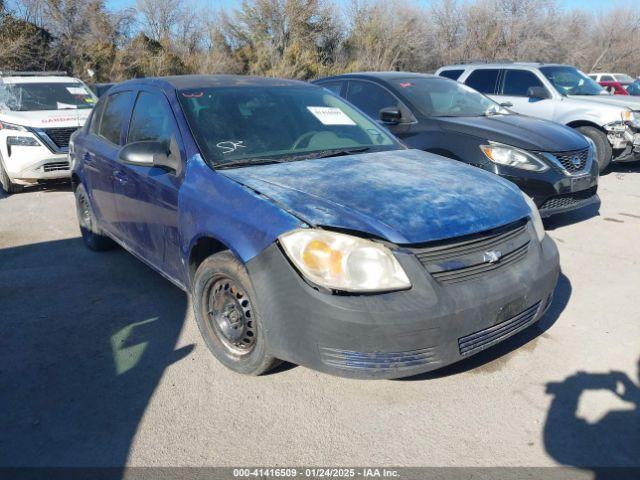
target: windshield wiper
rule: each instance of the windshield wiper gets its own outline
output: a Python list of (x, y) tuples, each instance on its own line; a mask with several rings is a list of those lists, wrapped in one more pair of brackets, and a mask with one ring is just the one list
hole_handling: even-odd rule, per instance
[(328, 158), (333, 157), (350, 155), (365, 152), (371, 149), (371, 147), (355, 147), (357, 148), (345, 149), (334, 149), (321, 151), (305, 155), (305, 157), (309, 159)]
[(253, 165), (261, 165), (279, 163), (283, 163), (283, 160), (271, 158), (256, 158), (252, 159), (248, 159), (232, 161), (219, 164), (215, 164), (215, 169), (221, 169), (239, 167)]

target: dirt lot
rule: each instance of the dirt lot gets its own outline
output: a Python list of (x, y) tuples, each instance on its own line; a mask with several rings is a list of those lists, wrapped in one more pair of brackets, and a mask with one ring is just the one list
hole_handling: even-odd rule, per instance
[(257, 378), (242, 377), (225, 369), (209, 354), (198, 334), (188, 296), (121, 249), (99, 254), (86, 251), (79, 237), (72, 195), (67, 188), (35, 189), (0, 200), (0, 466), (206, 465), (336, 465), (455, 466), (640, 465), (640, 165), (618, 168), (601, 178), (599, 215), (592, 212), (550, 223), (550, 234), (559, 246), (563, 271), (552, 308), (542, 322), (501, 345), (453, 367), (404, 381), (353, 381), (333, 377), (290, 365), (271, 375)]

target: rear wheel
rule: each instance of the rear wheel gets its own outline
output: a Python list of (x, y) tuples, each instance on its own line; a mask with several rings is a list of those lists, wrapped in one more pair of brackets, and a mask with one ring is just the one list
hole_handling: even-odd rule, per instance
[(593, 141), (595, 145), (595, 158), (599, 166), (600, 173), (604, 172), (611, 162), (613, 151), (612, 147), (605, 133), (594, 127), (585, 126), (576, 128), (579, 132)]
[(0, 159), (0, 184), (2, 188), (5, 192), (10, 194), (17, 193), (21, 192), (23, 190), (23, 186), (11, 182), (11, 180), (6, 171), (1, 156)]
[(281, 362), (270, 355), (267, 350), (262, 320), (251, 281), (245, 267), (231, 252), (225, 251), (213, 255), (204, 260), (195, 273), (192, 290), (193, 302), (197, 324), (207, 346), (216, 358), (228, 368), (242, 374), (251, 375), (260, 375), (273, 368)]
[(75, 191), (76, 206), (78, 219), (82, 237), (85, 244), (89, 249), (96, 251), (103, 251), (113, 248), (115, 244), (109, 237), (101, 234), (95, 215), (90, 204), (88, 196), (84, 188), (80, 183)]

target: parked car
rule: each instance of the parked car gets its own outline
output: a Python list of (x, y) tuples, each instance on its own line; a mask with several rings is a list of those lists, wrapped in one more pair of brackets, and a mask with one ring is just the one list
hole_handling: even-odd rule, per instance
[(244, 374), (260, 374), (272, 368), (281, 359), (338, 375), (366, 378), (388, 378), (412, 375), (455, 362), (495, 344), (537, 321), (550, 303), (559, 272), (557, 248), (545, 233), (536, 206), (513, 184), (485, 171), (432, 154), (405, 148), (384, 129), (328, 90), (302, 82), (241, 76), (186, 76), (135, 80), (116, 85), (99, 102), (88, 124), (72, 138), (73, 183), (83, 239), (90, 249), (108, 248), (113, 240), (191, 294), (196, 320), (207, 346), (224, 365)]
[(611, 82), (598, 82), (607, 92), (613, 95), (622, 95), (624, 96), (629, 95), (627, 88), (630, 84), (628, 83), (622, 83), (613, 81)]
[(100, 97), (106, 93), (114, 84), (115, 83), (98, 83), (94, 84), (91, 84), (90, 87), (97, 97)]
[(472, 64), (442, 67), (436, 73), (441, 76), (451, 77), (487, 95), (501, 103), (508, 102), (512, 104), (511, 109), (519, 113), (551, 120), (575, 128), (593, 141), (596, 147), (596, 156), (601, 172), (605, 170), (611, 161), (620, 162), (640, 159), (640, 100), (635, 100), (631, 97), (616, 97), (609, 95), (601, 86), (574, 67), (565, 65), (533, 63), (495, 63), (491, 64)]
[(516, 114), (469, 87), (448, 79), (430, 75), (401, 72), (377, 72), (348, 74), (320, 79), (313, 82), (339, 94), (373, 118), (378, 118), (394, 134), (410, 147), (438, 154), (476, 166), (511, 180), (535, 201), (543, 217), (583, 207), (597, 202), (598, 163), (593, 160), (593, 147), (585, 137), (572, 129), (552, 122)]
[(618, 82), (624, 84), (631, 84), (634, 80), (631, 76), (621, 73), (591, 73), (587, 76), (598, 83), (603, 82)]
[(640, 80), (636, 80), (631, 84), (626, 87), (626, 89), (627, 93), (631, 96), (640, 96)]
[(67, 156), (69, 138), (87, 119), (96, 99), (87, 86), (78, 79), (66, 76), (65, 72), (0, 72), (0, 184), (6, 193), (18, 193), (24, 186), (47, 180), (69, 178), (70, 172)]

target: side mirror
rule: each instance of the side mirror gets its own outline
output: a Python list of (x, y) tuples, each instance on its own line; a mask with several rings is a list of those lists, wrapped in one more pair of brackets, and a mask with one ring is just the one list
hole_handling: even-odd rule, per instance
[(379, 114), (379, 118), (382, 123), (390, 125), (394, 125), (400, 123), (402, 119), (402, 114), (399, 108), (395, 107), (387, 107), (380, 110)]
[(534, 99), (547, 99), (551, 98), (551, 97), (548, 91), (543, 87), (530, 87), (527, 91), (527, 97)]
[(179, 150), (174, 137), (170, 143), (155, 141), (146, 141), (134, 142), (126, 145), (120, 150), (119, 157), (120, 161), (126, 164), (150, 167), (158, 167), (173, 172), (178, 173), (181, 165)]
[(500, 106), (506, 108), (510, 108), (514, 106), (512, 102), (507, 101), (507, 102), (500, 103)]

